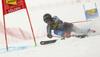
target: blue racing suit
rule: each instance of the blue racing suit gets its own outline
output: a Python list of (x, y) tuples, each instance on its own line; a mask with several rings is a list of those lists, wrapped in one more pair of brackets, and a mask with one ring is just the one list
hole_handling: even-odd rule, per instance
[(62, 36), (63, 33), (67, 33), (70, 34), (72, 30), (73, 26), (73, 24), (69, 24), (66, 22), (62, 22), (57, 16), (53, 16), (52, 19), (52, 23), (47, 25), (47, 34), (50, 34), (51, 36), (51, 31), (54, 30), (54, 34)]

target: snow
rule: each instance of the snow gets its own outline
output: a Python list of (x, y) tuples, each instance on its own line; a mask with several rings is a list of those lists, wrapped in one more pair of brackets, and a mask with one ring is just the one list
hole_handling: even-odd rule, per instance
[[(61, 57), (98, 57), (100, 56), (99, 52), (100, 54), (100, 48), (99, 50), (100, 46), (99, 43), (100, 43), (99, 39), (100, 40), (99, 36), (100, 38), (100, 35), (96, 35), (98, 36), (94, 36), (82, 39), (76, 38), (75, 37), (69, 38), (65, 40), (62, 40), (58, 39), (56, 43), (42, 46), (41, 44), (40, 46), (39, 42), (42, 40), (50, 40), (45, 37), (40, 39), (37, 39), (37, 44), (38, 44), (36, 48), (33, 44), (35, 43), (31, 43), (34, 41), (32, 40), (31, 40), (21, 43), (17, 43), (15, 47), (14, 45), (15, 48), (10, 49), (9, 47), (10, 50), (8, 52), (4, 52), (4, 49), (0, 54), (1, 54), (0, 57), (56, 57), (54, 56)], [(24, 49), (21, 49), (22, 48)]]
[[(42, 18), (44, 14), (48, 12), (49, 13), (53, 15), (54, 15), (58, 16), (61, 20), (69, 22), (83, 21), (85, 20), (85, 16), (83, 6), (84, 3), (87, 9), (95, 8), (93, 3), (96, 2), (97, 4), (98, 13), (100, 14), (100, 1), (98, 0), (93, 1), (91, 0), (91, 2), (88, 2), (88, 0), (79, 0), (82, 2), (76, 2), (77, 0), (47, 0), (42, 0), (45, 2), (43, 2), (39, 0), (34, 1), (32, 0), (26, 0), (26, 2), (29, 12), (32, 23), (33, 28), (34, 32), (34, 33), (36, 37), (37, 46), (35, 46), (34, 41), (33, 39), (27, 40), (23, 40), (19, 38), (18, 38), (8, 35), (9, 42), (8, 47), (9, 50), (7, 51), (4, 43), (5, 41), (4, 37), (4, 33), (1, 33), (0, 31), (0, 57), (100, 57), (100, 35), (92, 36), (81, 39), (79, 38), (73, 37), (63, 40), (59, 39), (61, 38), (54, 37), (51, 39), (47, 38), (46, 35), (46, 24), (44, 23)], [(19, 11), (8, 14), (4, 17), (6, 17), (6, 24), (7, 28), (21, 28), (21, 29), (30, 33), (31, 33), (31, 29), (30, 28), (28, 18), (25, 9), (21, 10), (19, 10)], [(88, 28), (95, 29), (97, 34), (100, 34), (100, 17), (98, 17), (89, 22), (77, 23), (75, 25), (81, 28)], [(51, 40), (53, 39), (58, 39), (56, 43), (45, 45), (40, 45), (40, 41), (45, 40)], [(3, 24), (2, 15), (2, 9), (0, 6), (0, 20)], [(67, 1), (67, 4), (63, 4), (64, 2), (66, 3)], [(61, 5), (59, 5), (60, 3), (61, 1)], [(17, 41), (12, 41), (15, 40)], [(51, 5), (52, 4), (54, 5)], [(38, 38), (39, 37), (41, 38)]]

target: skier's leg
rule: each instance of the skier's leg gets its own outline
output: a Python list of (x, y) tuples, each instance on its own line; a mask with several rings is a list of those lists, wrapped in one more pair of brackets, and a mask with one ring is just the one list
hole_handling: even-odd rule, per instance
[(62, 35), (64, 32), (60, 30), (54, 30), (54, 34), (61, 36), (62, 36)]
[(70, 34), (67, 33), (63, 31), (59, 30), (54, 30), (54, 34), (58, 35), (63, 37), (62, 40), (66, 38), (67, 36), (67, 38), (71, 37)]
[(73, 25), (74, 24), (69, 24), (65, 23), (63, 29), (61, 29), (65, 32), (61, 35), (65, 38), (68, 38), (72, 36), (70, 35), (72, 31)]
[(63, 37), (67, 37), (68, 38), (72, 36), (70, 35), (72, 30), (71, 28), (66, 30), (65, 30), (63, 34), (62, 33)]
[(82, 34), (87, 35), (90, 29), (81, 29), (75, 26), (73, 26), (72, 30), (73, 32)]

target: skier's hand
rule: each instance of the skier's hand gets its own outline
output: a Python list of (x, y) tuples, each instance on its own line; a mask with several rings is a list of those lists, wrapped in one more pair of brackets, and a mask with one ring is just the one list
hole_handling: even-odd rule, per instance
[(47, 34), (47, 37), (52, 38), (52, 35), (51, 34)]

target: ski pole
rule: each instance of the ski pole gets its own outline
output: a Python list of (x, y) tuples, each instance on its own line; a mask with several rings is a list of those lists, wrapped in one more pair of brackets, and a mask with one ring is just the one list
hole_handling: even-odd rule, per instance
[(68, 23), (66, 24), (78, 23), (85, 22), (92, 21), (90, 20), (86, 20), (84, 21), (80, 21)]

